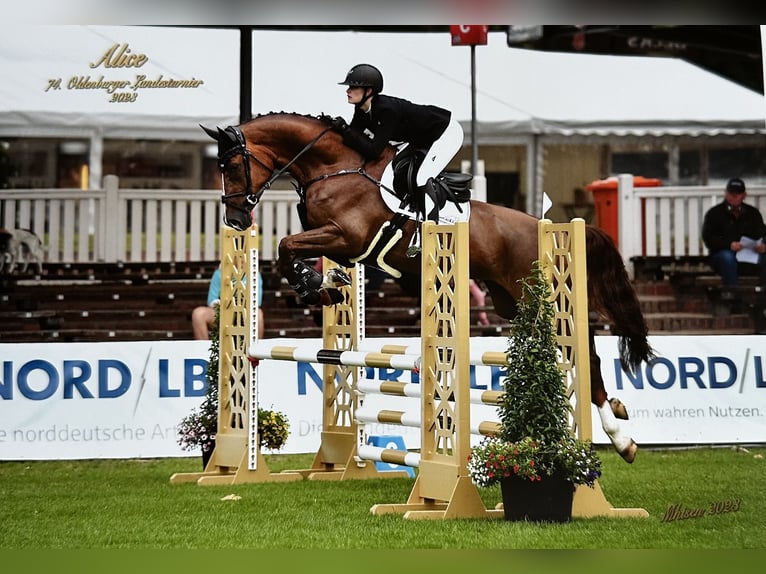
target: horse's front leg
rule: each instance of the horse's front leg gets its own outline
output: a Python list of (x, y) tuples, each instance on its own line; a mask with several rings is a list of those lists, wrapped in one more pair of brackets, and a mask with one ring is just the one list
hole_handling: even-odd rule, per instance
[(596, 352), (594, 339), (590, 336), (589, 347), (590, 355), (591, 401), (597, 408), (603, 429), (610, 439), (615, 449), (626, 462), (630, 463), (634, 461), (638, 448), (634, 440), (622, 431), (617, 418), (627, 419), (627, 413), (623, 404), (617, 399), (608, 400), (601, 372), (601, 362)]
[(331, 223), (319, 228), (285, 237), (279, 242), (277, 266), (281, 274), (304, 302), (311, 305), (320, 304), (326, 305), (339, 302), (340, 293), (334, 287), (350, 283), (350, 279), (340, 270), (333, 270), (325, 277), (301, 259), (325, 256), (329, 254), (347, 256), (347, 243), (338, 225)]

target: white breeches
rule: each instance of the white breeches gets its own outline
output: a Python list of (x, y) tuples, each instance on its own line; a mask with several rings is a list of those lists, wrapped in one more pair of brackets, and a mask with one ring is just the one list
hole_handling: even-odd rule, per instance
[[(425, 185), (429, 178), (438, 176), (462, 147), (464, 135), (461, 125), (455, 120), (451, 118), (449, 123), (442, 135), (434, 142), (427, 152), (416, 176), (416, 182), (418, 186)], [(390, 189), (393, 189), (393, 166), (390, 162), (384, 170), (381, 178), (382, 184)]]

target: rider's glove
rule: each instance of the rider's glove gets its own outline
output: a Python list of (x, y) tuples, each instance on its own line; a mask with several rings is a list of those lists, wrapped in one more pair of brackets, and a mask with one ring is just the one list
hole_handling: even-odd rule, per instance
[(337, 116), (339, 117), (334, 117), (331, 121), (331, 129), (341, 134), (342, 134), (348, 129), (348, 125), (343, 117)]

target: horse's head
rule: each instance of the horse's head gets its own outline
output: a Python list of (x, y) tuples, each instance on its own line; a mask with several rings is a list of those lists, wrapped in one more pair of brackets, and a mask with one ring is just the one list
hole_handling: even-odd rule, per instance
[[(222, 201), (225, 207), (224, 222), (228, 225), (240, 230), (250, 227), (252, 220), (252, 211), (265, 191), (281, 176), (286, 173), (293, 177), (297, 189), (304, 190), (314, 183), (325, 180), (328, 176), (359, 172), (358, 162), (364, 160), (358, 153), (344, 146), (341, 137), (333, 132), (329, 116), (314, 117), (280, 112), (260, 116), (238, 127), (232, 126), (215, 131), (201, 126), (206, 133), (218, 142), (218, 156), (222, 177)], [(357, 165), (352, 172), (345, 165)], [(322, 139), (326, 133), (334, 136)]]
[[(244, 136), (238, 127), (230, 126), (224, 129), (218, 128), (217, 131), (201, 126), (206, 133), (218, 142), (218, 157), (222, 180), (222, 202), (224, 206), (223, 220), (225, 224), (241, 231), (252, 225), (252, 212), (264, 192), (276, 178), (272, 177), (274, 166), (268, 164), (268, 158), (259, 158), (248, 149)], [(262, 182), (256, 191), (254, 185), (255, 181)]]

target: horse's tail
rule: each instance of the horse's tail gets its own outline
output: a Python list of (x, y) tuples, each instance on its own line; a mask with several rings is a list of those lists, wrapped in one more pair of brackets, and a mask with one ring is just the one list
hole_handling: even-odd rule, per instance
[(635, 374), (641, 362), (648, 361), (653, 357), (654, 353), (648, 341), (648, 328), (638, 298), (629, 278), (621, 255), (609, 235), (597, 227), (589, 225), (586, 228), (586, 242), (589, 309), (602, 314), (614, 327), (614, 332), (619, 338), (618, 346), (621, 364), (625, 370)]

